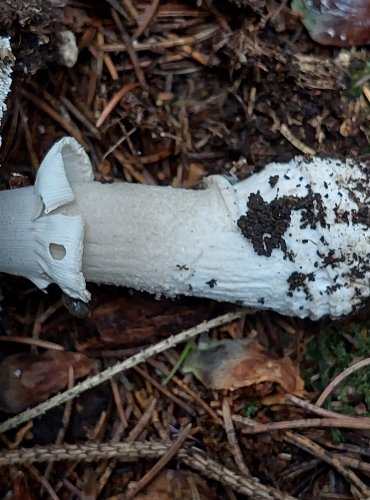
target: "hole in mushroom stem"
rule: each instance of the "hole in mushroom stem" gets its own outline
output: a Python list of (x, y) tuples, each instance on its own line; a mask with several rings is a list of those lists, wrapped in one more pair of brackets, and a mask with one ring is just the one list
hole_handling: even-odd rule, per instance
[(62, 260), (65, 256), (66, 254), (66, 250), (64, 246), (65, 245), (62, 245), (54, 243), (50, 243), (49, 245), (49, 249), (50, 253), (54, 260), (58, 260), (58, 261)]

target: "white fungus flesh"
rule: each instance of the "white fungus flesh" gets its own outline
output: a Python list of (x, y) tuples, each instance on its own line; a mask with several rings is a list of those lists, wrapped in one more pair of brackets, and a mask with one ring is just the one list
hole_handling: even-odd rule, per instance
[[(281, 314), (316, 319), (328, 315), (335, 318), (349, 314), (361, 306), (369, 294), (370, 261), (368, 197), (370, 168), (356, 162), (314, 158), (297, 158), (286, 164), (273, 163), (245, 180), (232, 185), (223, 175), (206, 178), (203, 189), (191, 190), (179, 188), (136, 185), (120, 182), (104, 184), (92, 181), (92, 171), (86, 155), (73, 139), (67, 137), (56, 144), (43, 162), (35, 187), (2, 193), (0, 197), (2, 249), (4, 245), (4, 207), (19, 198), (18, 206), (29, 216), (17, 214), (17, 220), (24, 220), (22, 254), (35, 252), (35, 230), (45, 249), (36, 248), (44, 275), (32, 275), (30, 263), (24, 271), (15, 265), (3, 267), (4, 258), (0, 259), (3, 271), (26, 276), (42, 287), (54, 281), (70, 296), (86, 301), (89, 297), (84, 281), (124, 286), (166, 296), (189, 295), (277, 311)], [(30, 217), (26, 204), (33, 204), (35, 216)], [(41, 201), (41, 211), (36, 208)], [(54, 193), (50, 200), (47, 193)]]

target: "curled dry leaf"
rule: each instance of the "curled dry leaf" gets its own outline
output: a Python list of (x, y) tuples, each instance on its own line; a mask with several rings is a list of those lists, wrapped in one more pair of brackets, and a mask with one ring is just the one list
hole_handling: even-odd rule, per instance
[(151, 482), (144, 492), (135, 496), (135, 500), (152, 500), (156, 499), (165, 500), (183, 500), (192, 498), (202, 500), (213, 500), (215, 497), (205, 481), (198, 475), (190, 472), (184, 471), (164, 470)]
[[(298, 366), (288, 357), (281, 358), (275, 354), (268, 351), (256, 341), (251, 341), (247, 339), (234, 339), (215, 342), (210, 342), (200, 345), (197, 351), (193, 352), (186, 362), (183, 369), (184, 372), (192, 372), (207, 388), (232, 390), (265, 382), (277, 384), (279, 393), (286, 393), (303, 395), (304, 391), (304, 383), (300, 375)], [(264, 400), (270, 403), (275, 402), (276, 398)]]
[(65, 388), (68, 382), (69, 367), (73, 368), (75, 379), (85, 376), (91, 371), (94, 365), (94, 361), (83, 354), (67, 352), (48, 351), (41, 354), (17, 354), (6, 357), (0, 364), (0, 385), (1, 389), (0, 398), (0, 409), (7, 412), (14, 413), (21, 411), (46, 399), (52, 394), (57, 392)]

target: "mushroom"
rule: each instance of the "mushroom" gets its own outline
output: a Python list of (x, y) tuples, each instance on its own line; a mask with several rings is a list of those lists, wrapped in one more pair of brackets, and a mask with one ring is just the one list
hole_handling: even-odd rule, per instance
[(233, 182), (220, 174), (206, 178), (202, 190), (132, 184), (118, 181), (104, 184), (93, 180), (93, 172), (87, 154), (75, 140), (67, 137), (56, 143), (47, 154), (40, 167), (34, 186), (0, 192), (0, 271), (27, 277), (43, 290), (54, 281), (70, 297), (87, 302), (90, 298), (85, 281), (123, 286), (171, 297), (182, 295), (202, 297), (277, 311), (282, 314), (315, 319), (328, 315), (334, 318), (346, 315), (357, 309), (369, 295), (370, 260), (369, 229), (369, 167), (356, 161), (298, 157), (287, 163), (271, 163), (261, 171), (240, 182)]

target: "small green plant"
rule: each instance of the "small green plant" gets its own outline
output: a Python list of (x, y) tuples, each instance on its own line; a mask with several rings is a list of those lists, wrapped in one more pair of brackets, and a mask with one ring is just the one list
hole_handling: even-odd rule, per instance
[(343, 442), (343, 435), (340, 429), (336, 428), (332, 427), (334, 428), (330, 428), (330, 431), (332, 439), (335, 444), (339, 444)]
[(241, 413), (242, 416), (246, 418), (254, 418), (256, 415), (261, 405), (259, 401), (254, 399), (253, 399), (248, 402), (244, 408)]
[(362, 88), (364, 84), (370, 81), (370, 60), (365, 62), (365, 63), (362, 67), (351, 70), (349, 75), (350, 77), (350, 82), (348, 88), (348, 94), (353, 97), (359, 97), (362, 93)]
[[(322, 327), (318, 335), (308, 345), (305, 354), (303, 366), (305, 371), (306, 386), (308, 390), (320, 393), (341, 372), (356, 362), (369, 356), (370, 350), (370, 322), (362, 323), (351, 322), (353, 323), (334, 323), (328, 326)], [(362, 415), (370, 416), (370, 370), (365, 366), (343, 380), (334, 392), (331, 399), (326, 402), (326, 407), (333, 410), (350, 415), (356, 415), (356, 406), (360, 403), (364, 406)]]

